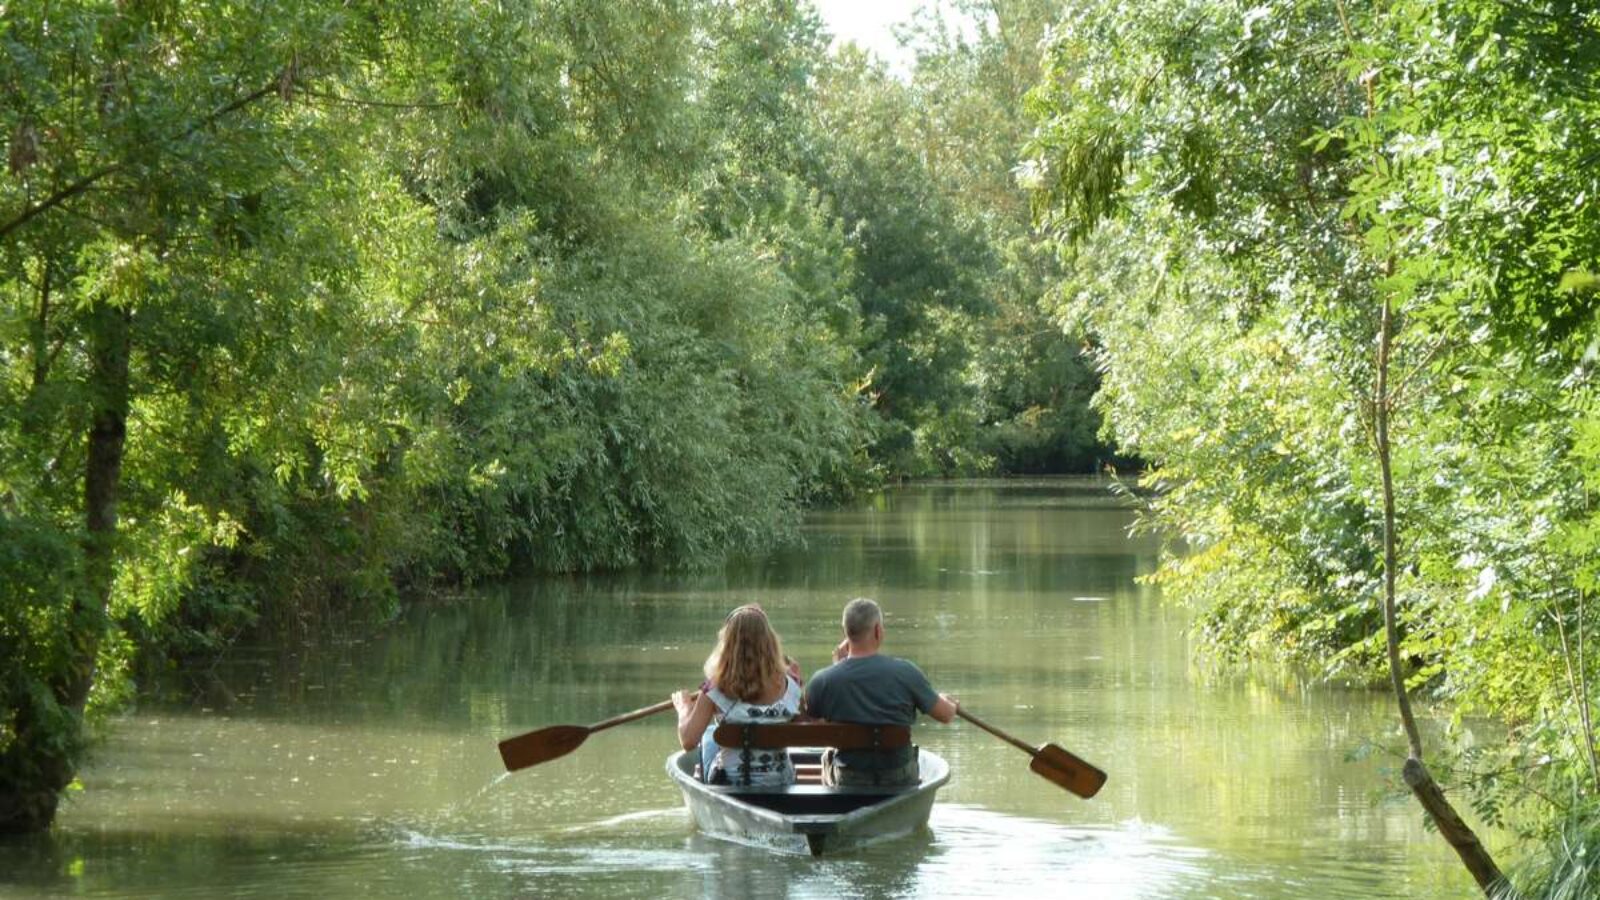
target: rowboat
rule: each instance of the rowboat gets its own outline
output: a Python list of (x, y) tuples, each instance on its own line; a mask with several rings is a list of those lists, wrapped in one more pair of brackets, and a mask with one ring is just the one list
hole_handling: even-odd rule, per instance
[(939, 755), (919, 749), (920, 783), (901, 787), (830, 787), (807, 782), (820, 765), (820, 748), (792, 748), (789, 754), (802, 783), (780, 787), (746, 787), (704, 784), (695, 774), (698, 752), (676, 752), (667, 758), (666, 771), (683, 793), (686, 806), (698, 828), (709, 835), (789, 852), (806, 852), (818, 856), (904, 836), (927, 825), (937, 790), (950, 779), (949, 766)]
[[(859, 787), (835, 788), (820, 785), (820, 745), (842, 749), (888, 751), (911, 745), (910, 728), (903, 725), (870, 725), (822, 722), (771, 724), (724, 724), (712, 736), (719, 746), (750, 751), (788, 748), (798, 783), (777, 789), (705, 784), (696, 776), (698, 750), (669, 755), (666, 762), (667, 775), (680, 787), (693, 820), (708, 834), (738, 840), (762, 842), (781, 849), (805, 847), (813, 856), (905, 835), (926, 825), (938, 789), (950, 779), (949, 766), (938, 755), (919, 749), (920, 782), (912, 786), (888, 788)], [(667, 710), (674, 704), (669, 700), (587, 726), (555, 725), (499, 741), (499, 750), (508, 772), (556, 759), (573, 751), (594, 733)], [(1092, 798), (1106, 782), (1106, 773), (1053, 743), (1033, 747), (958, 707), (955, 714), (1031, 756), (1030, 771), (1079, 796)]]

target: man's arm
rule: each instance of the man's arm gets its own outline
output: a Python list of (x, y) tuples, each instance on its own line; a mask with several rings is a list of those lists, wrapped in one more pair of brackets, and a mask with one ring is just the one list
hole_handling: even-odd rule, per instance
[(932, 687), (925, 674), (913, 663), (904, 660), (903, 667), (905, 683), (911, 692), (916, 708), (942, 723), (947, 724), (955, 720), (958, 703), (948, 695), (936, 692)]

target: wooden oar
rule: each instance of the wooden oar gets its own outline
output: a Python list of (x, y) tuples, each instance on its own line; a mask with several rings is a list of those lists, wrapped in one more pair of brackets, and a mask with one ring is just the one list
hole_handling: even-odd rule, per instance
[(993, 735), (1029, 754), (1033, 760), (1029, 768), (1036, 773), (1083, 798), (1093, 797), (1101, 788), (1107, 779), (1106, 773), (1056, 744), (1048, 743), (1035, 748), (976, 717), (958, 706), (957, 714)]
[[(591, 734), (674, 708), (671, 699), (611, 718), (589, 726), (561, 725), (551, 726), (500, 741), (498, 745), (502, 759), (508, 771), (515, 771), (552, 760), (570, 753), (582, 744)], [(690, 701), (694, 700), (697, 694), (690, 694)]]

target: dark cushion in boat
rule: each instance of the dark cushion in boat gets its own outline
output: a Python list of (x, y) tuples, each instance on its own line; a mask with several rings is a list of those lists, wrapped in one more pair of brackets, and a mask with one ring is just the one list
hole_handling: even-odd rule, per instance
[(714, 739), (719, 746), (726, 748), (745, 747), (748, 729), (749, 746), (756, 749), (771, 749), (791, 747), (833, 747), (839, 749), (871, 749), (890, 750), (908, 746), (911, 740), (910, 728), (903, 725), (872, 726), (846, 723), (809, 722), (805, 723), (763, 724), (752, 725), (724, 723), (715, 730)]

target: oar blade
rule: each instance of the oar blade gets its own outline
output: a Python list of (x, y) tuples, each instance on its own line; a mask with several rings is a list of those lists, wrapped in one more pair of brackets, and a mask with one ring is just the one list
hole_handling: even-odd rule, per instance
[(589, 727), (564, 725), (549, 727), (503, 740), (498, 746), (507, 771), (515, 771), (552, 760), (570, 753), (583, 743), (590, 733)]
[(1101, 788), (1107, 779), (1106, 773), (1059, 746), (1054, 744), (1046, 744), (1039, 748), (1030, 766), (1032, 771), (1085, 799), (1093, 797)]

